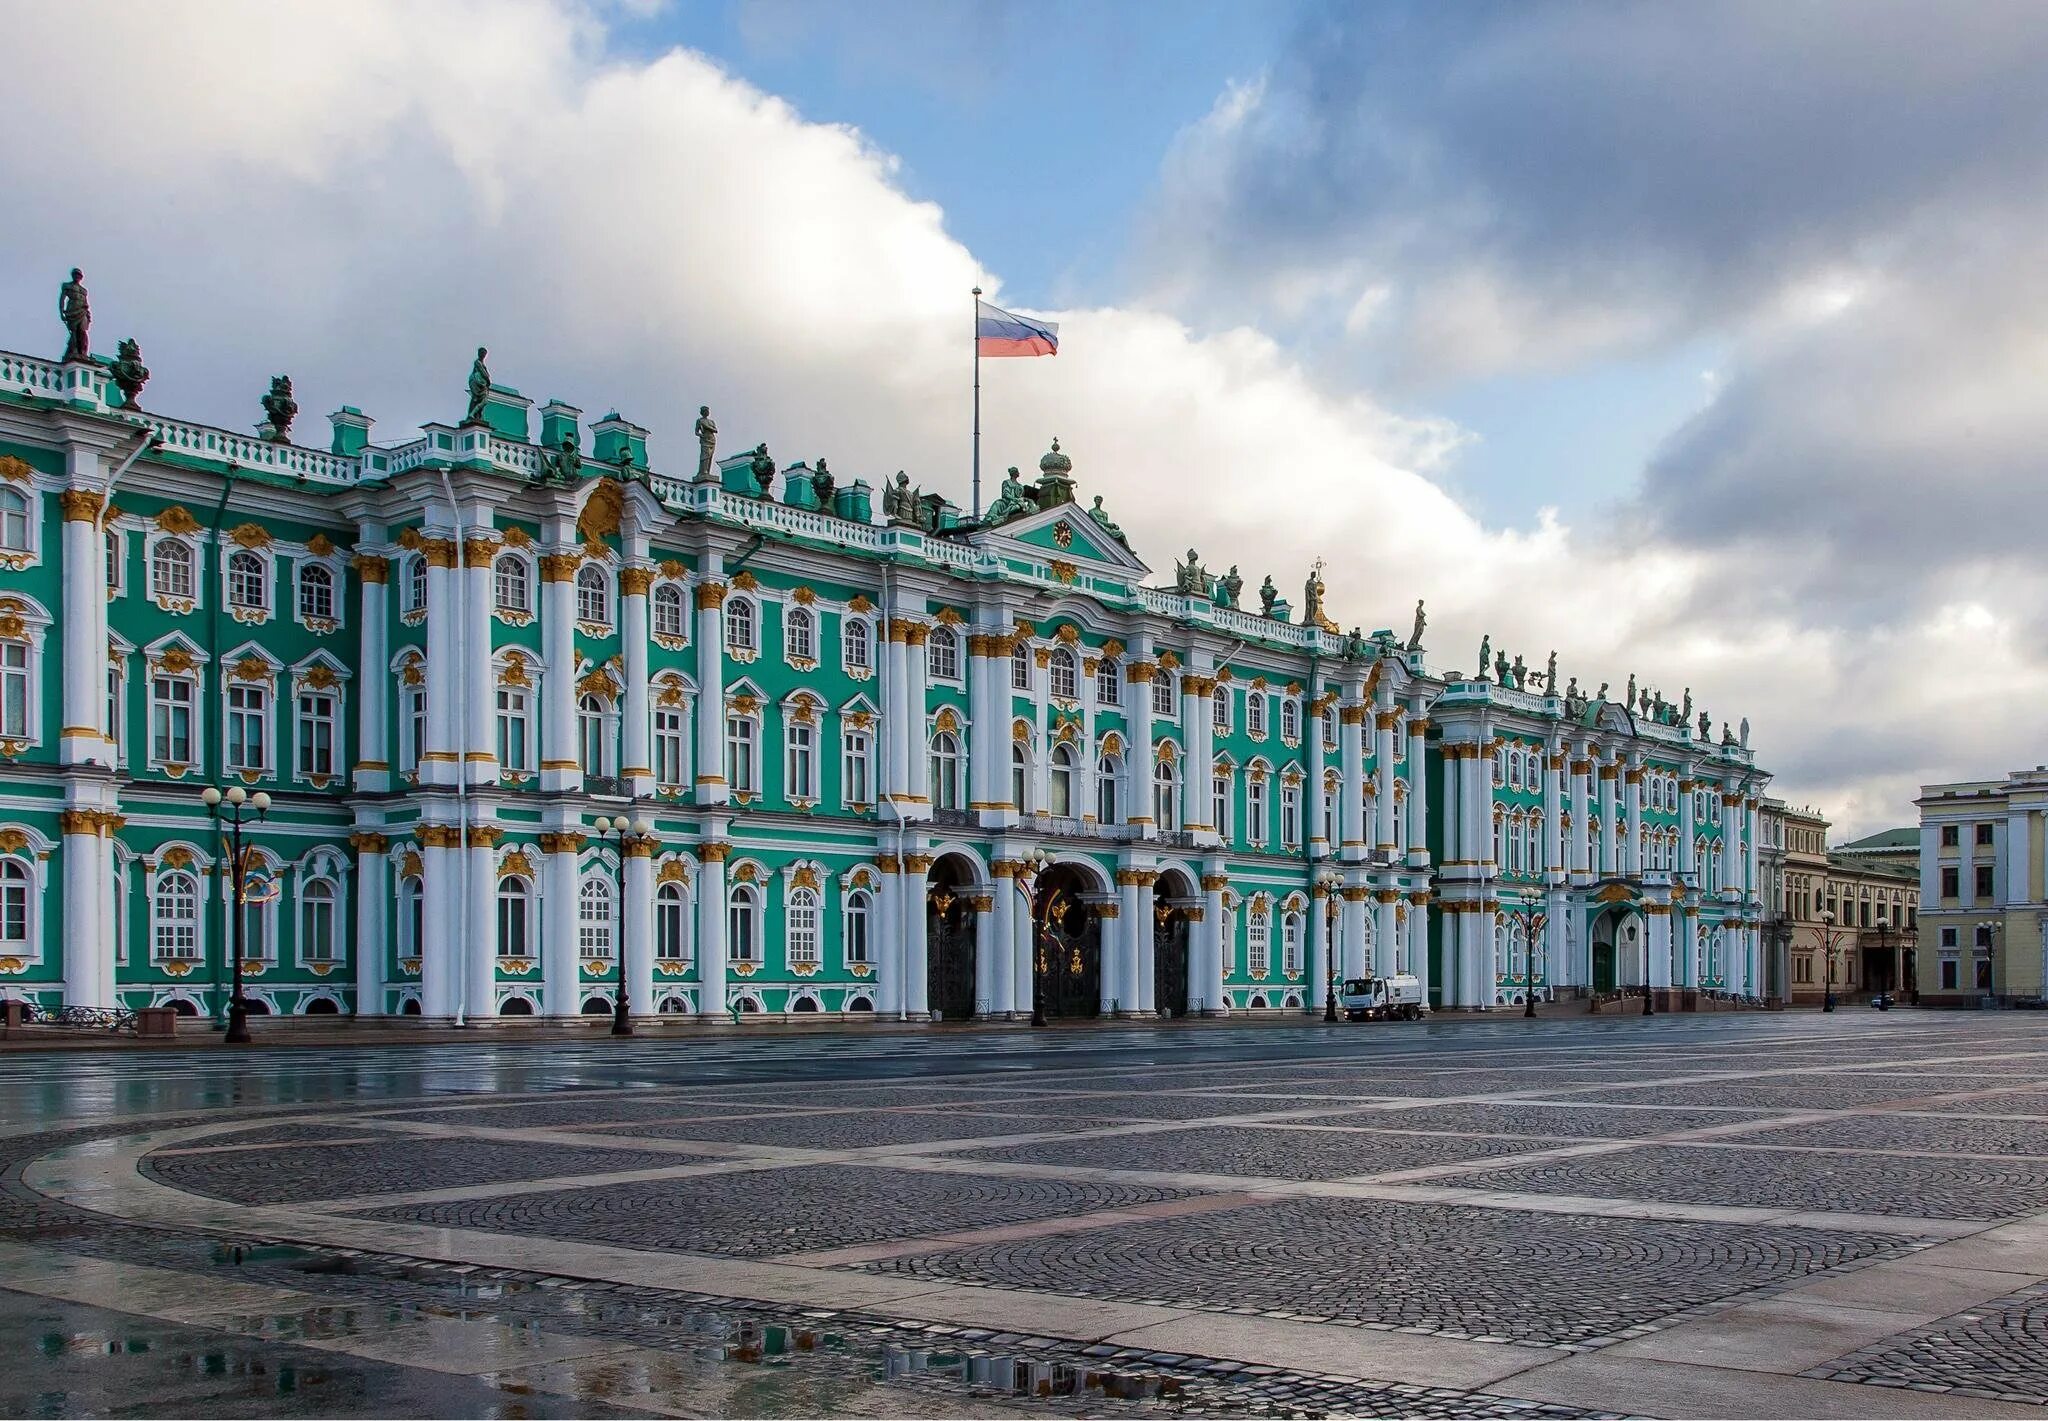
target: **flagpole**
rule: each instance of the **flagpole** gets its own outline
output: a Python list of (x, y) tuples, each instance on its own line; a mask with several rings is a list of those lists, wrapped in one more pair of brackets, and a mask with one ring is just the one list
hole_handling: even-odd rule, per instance
[(976, 287), (971, 290), (974, 301), (974, 333), (973, 420), (972, 495), (973, 516), (978, 519), (981, 513), (980, 436), (979, 412), (980, 408), (978, 313), (979, 298), (982, 293), (981, 288)]

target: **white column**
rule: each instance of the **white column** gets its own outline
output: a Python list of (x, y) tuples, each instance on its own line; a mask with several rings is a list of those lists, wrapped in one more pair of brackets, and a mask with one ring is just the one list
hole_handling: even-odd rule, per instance
[[(975, 1015), (977, 1019), (988, 1019), (995, 1016), (998, 987), (1007, 965), (1001, 961), (997, 940), (998, 926), (995, 908), (997, 900), (992, 890), (976, 890), (970, 896), (970, 903), (975, 916)], [(1006, 889), (1008, 884), (998, 879), (994, 887)]]
[(1554, 881), (1546, 894), (1546, 920), (1544, 930), (1544, 958), (1546, 978), (1553, 991), (1558, 987), (1579, 985), (1577, 965), (1571, 961), (1567, 931), (1568, 921), (1568, 896), (1561, 882)]
[[(2005, 841), (2006, 871), (2006, 903), (2017, 906), (2024, 906), (2033, 902), (2031, 865), (2033, 860), (2030, 830), (2030, 812), (2025, 808), (2013, 808), (2008, 811)], [(1902, 924), (1894, 923), (1894, 928), (1902, 928)]]
[(882, 641), (882, 733), (887, 739), (881, 788), (884, 818), (899, 819), (903, 816), (909, 788), (907, 763), (911, 750), (906, 676), (905, 623), (890, 610), (884, 622), (884, 637)]
[(1311, 893), (1309, 910), (1307, 975), (1311, 985), (1305, 999), (1310, 1008), (1320, 1007), (1325, 1002), (1329, 980), (1329, 920), (1327, 891), (1318, 883)]
[(928, 872), (933, 861), (929, 855), (912, 853), (903, 855), (899, 899), (902, 918), (902, 976), (905, 1011), (912, 1020), (923, 1020), (929, 1015), (928, 976), (929, 915), (927, 910)]
[(1348, 875), (1342, 891), (1341, 923), (1342, 977), (1348, 979), (1364, 976), (1366, 968), (1365, 939), (1368, 909), (1366, 900), (1370, 891), (1362, 881), (1349, 881), (1352, 875)]
[(1127, 822), (1137, 827), (1142, 837), (1150, 837), (1157, 831), (1152, 818), (1153, 800), (1152, 778), (1153, 764), (1152, 677), (1164, 673), (1135, 646), (1127, 664), (1124, 682), (1124, 712), (1129, 729), (1130, 741), (1125, 759), (1125, 779), (1124, 794)]
[(1316, 709), (1320, 694), (1320, 686), (1312, 684), (1304, 694), (1303, 725), (1306, 781), (1303, 795), (1307, 822), (1304, 838), (1311, 862), (1336, 854), (1337, 846), (1328, 842), (1324, 830), (1326, 813), (1323, 786), (1325, 771), (1322, 720)]
[(1615, 762), (1607, 761), (1599, 764), (1600, 830), (1597, 873), (1602, 878), (1614, 877), (1619, 870), (1616, 852), (1618, 833), (1617, 780), (1620, 768)]
[(580, 962), (577, 938), (578, 860), (585, 841), (581, 833), (543, 833), (539, 840), (543, 853), (540, 937), (543, 978), (543, 1013), (549, 1017), (573, 1017), (579, 1015), (581, 999)]
[[(547, 791), (577, 790), (582, 788), (582, 772), (576, 736), (575, 574), (580, 554), (568, 550), (546, 553), (540, 558), (542, 655), (546, 663), (541, 690), (540, 738), (541, 742), (541, 788)], [(700, 771), (706, 763), (699, 757)]]
[[(102, 500), (95, 491), (71, 487), (58, 495), (62, 515), (60, 556), (62, 575), (59, 646), (60, 708), (59, 762), (63, 764), (111, 764), (110, 750), (104, 732), (108, 643), (105, 623), (107, 595), (104, 539), (96, 524)], [(70, 461), (76, 472), (81, 465), (97, 474), (98, 456), (77, 450)], [(107, 1005), (111, 1002), (92, 1002), (85, 1005)]]
[(358, 1016), (381, 1016), (386, 1014), (384, 966), (390, 932), (389, 914), (391, 895), (387, 839), (382, 833), (362, 832), (351, 836), (357, 855), (354, 895), (356, 930), (353, 949), (356, 986), (356, 1009)]
[[(724, 666), (722, 606), (727, 590), (726, 583), (709, 576), (695, 588), (697, 673), (695, 801), (700, 805), (722, 805), (729, 802), (729, 787), (723, 774)], [(723, 985), (724, 957), (721, 953), (715, 966), (720, 978), (717, 1002), (709, 1007), (700, 1001), (699, 1014), (724, 1015)], [(724, 941), (723, 869), (719, 873), (720, 888), (711, 915), (717, 920), (720, 943)], [(700, 950), (700, 973), (708, 954)], [(886, 715), (881, 733), (890, 733)]]
[(1743, 807), (1743, 860), (1745, 872), (1744, 890), (1746, 900), (1758, 897), (1760, 879), (1757, 822), (1758, 806), (1755, 798), (1746, 798)]
[(1340, 844), (1338, 848), (1342, 858), (1348, 862), (1361, 859), (1367, 846), (1364, 819), (1363, 720), (1368, 710), (1364, 705), (1348, 701), (1339, 706), (1339, 745), (1341, 776), (1339, 815)]
[(1639, 763), (1630, 763), (1626, 769), (1624, 779), (1626, 829), (1622, 849), (1621, 860), (1630, 874), (1639, 875), (1644, 871), (1641, 836), (1642, 826), (1642, 783), (1643, 769)]
[(460, 892), (458, 830), (451, 826), (422, 825), (415, 833), (421, 846), (423, 940), (414, 945), (420, 956), (421, 1010), (426, 1019), (453, 1018), (457, 1008), (460, 941), (455, 929), (455, 895)]
[(456, 891), (467, 896), (466, 918), (461, 922), (468, 939), (462, 945), (467, 958), (463, 984), (466, 1015), (475, 1021), (496, 1016), (495, 982), (495, 845), (499, 831), (489, 826), (471, 829), (469, 846), (463, 853), (450, 855), (450, 861), (464, 877)]
[(426, 748), (418, 769), (422, 785), (452, 786), (460, 772), (462, 732), (464, 709), (459, 696), (458, 640), (461, 630), (461, 607), (454, 570), (455, 544), (447, 539), (430, 539), (424, 546), (427, 568), (427, 703)]
[(1695, 851), (1696, 826), (1694, 808), (1697, 785), (1691, 778), (1682, 778), (1679, 783), (1679, 868), (1682, 875), (1697, 875), (1700, 870)]
[(1576, 876), (1589, 878), (1593, 870), (1592, 843), (1590, 829), (1591, 810), (1590, 806), (1591, 792), (1590, 780), (1592, 767), (1585, 744), (1581, 743), (1571, 747), (1570, 784), (1572, 825), (1569, 871)]
[(1203, 753), (1209, 713), (1209, 700), (1202, 692), (1203, 679), (1189, 671), (1180, 675), (1182, 742), (1186, 752), (1183, 764), (1181, 818), (1183, 830), (1198, 833), (1209, 827), (1213, 757)]
[(1131, 924), (1122, 916), (1120, 904), (1113, 900), (1088, 905), (1098, 922), (1099, 966), (1099, 1014), (1105, 1018), (1130, 1014), (1133, 1009), (1133, 994), (1129, 984), (1128, 967), (1133, 952), (1126, 938)]
[(906, 757), (904, 764), (907, 799), (901, 807), (906, 818), (930, 819), (932, 806), (927, 731), (929, 626), (918, 623), (909, 625), (903, 654)]
[(876, 973), (876, 1013), (893, 1019), (901, 1016), (903, 999), (901, 962), (902, 956), (901, 859), (896, 854), (878, 854), (876, 860), (881, 880), (876, 900), (877, 918), (874, 957)]
[(629, 1009), (634, 1016), (651, 1015), (655, 1011), (652, 840), (642, 839), (628, 843), (625, 853), (621, 965)]
[(1672, 984), (1672, 918), (1667, 904), (1652, 903), (1647, 905), (1647, 984), (1654, 989), (1669, 989)]
[[(990, 1008), (992, 1015), (1008, 1018), (1019, 1010), (1017, 991), (1019, 946), (1016, 931), (1017, 903), (1020, 897), (1015, 876), (1015, 863), (998, 857), (991, 866), (994, 899), (989, 913), (991, 969)], [(1027, 1000), (1022, 1009), (1029, 1010)]]
[(1007, 666), (997, 664), (993, 649), (1002, 639), (994, 634), (975, 634), (968, 637), (969, 653), (969, 806), (978, 813), (991, 812), (991, 822), (1003, 822), (990, 808), (1005, 799), (1007, 792), (1007, 736), (1003, 730), (1008, 721), (997, 698), (997, 687), (1006, 684)]
[(1492, 862), (1493, 788), (1492, 761), (1485, 748), (1491, 741), (1491, 731), (1482, 720), (1480, 741), (1473, 747), (1479, 753), (1466, 762), (1466, 778), (1469, 812), (1466, 818), (1466, 829), (1470, 847), (1469, 857), (1474, 861), (1488, 865), (1487, 874), (1498, 875), (1501, 866)]
[(1407, 723), (1408, 736), (1408, 843), (1407, 862), (1410, 868), (1424, 868), (1431, 862), (1428, 846), (1427, 721), (1420, 700), (1411, 705)]
[[(388, 788), (390, 781), (386, 686), (387, 664), (389, 658), (385, 603), (391, 562), (382, 556), (358, 555), (353, 562), (359, 581), (360, 664), (354, 701), (358, 727), (357, 756), (353, 777), (356, 790), (376, 794)], [(359, 996), (358, 1011), (366, 1010)], [(380, 992), (378, 1010), (383, 1009)]]
[(1463, 837), (1463, 781), (1466, 746), (1460, 743), (1443, 743), (1440, 750), (1442, 766), (1442, 803), (1443, 821), (1441, 832), (1445, 860), (1454, 863), (1465, 860)]
[(699, 890), (697, 906), (697, 967), (699, 982), (697, 1013), (700, 1018), (716, 1020), (726, 1017), (728, 945), (725, 860), (732, 846), (721, 839), (727, 828), (727, 820), (717, 818), (705, 821), (699, 846)]
[(1028, 1016), (1033, 1010), (1036, 957), (1039, 947), (1033, 915), (1035, 880), (1019, 880), (1022, 886), (1012, 890), (1010, 901), (1011, 931), (1012, 999), (1016, 1013)]
[(1561, 826), (1563, 805), (1565, 758), (1562, 748), (1554, 743), (1546, 749), (1543, 799), (1542, 803), (1545, 863), (1548, 882), (1561, 882), (1566, 867)]
[[(628, 781), (628, 793), (636, 799), (651, 796), (653, 789), (650, 746), (651, 726), (649, 700), (649, 595), (654, 570), (645, 566), (629, 566), (621, 570), (619, 581), (621, 597), (620, 627), (622, 636), (624, 689), (621, 701), (621, 775)], [(639, 997), (636, 980), (631, 1004), (637, 1012), (647, 1006)]]
[(465, 698), (462, 754), (464, 778), (473, 785), (495, 788), (498, 783), (494, 728), (495, 679), (492, 669), (492, 563), (499, 545), (485, 538), (467, 540), (462, 547), (467, 570), (458, 575), (465, 629), (463, 678)]
[(99, 899), (106, 886), (100, 868), (100, 831), (95, 811), (72, 808), (61, 814), (62, 835), (59, 850), (62, 869), (61, 928), (64, 1003), (68, 1006), (113, 1006), (112, 940), (102, 935), (103, 908)]
[[(1122, 883), (1122, 914), (1132, 952), (1129, 974), (1135, 1008), (1142, 1015), (1155, 1015), (1161, 1006), (1156, 996), (1156, 938), (1157, 926), (1154, 909), (1158, 870), (1147, 869), (1139, 873), (1134, 882)], [(1184, 1011), (1188, 1002), (1166, 1003), (1171, 1010)]]
[(1406, 967), (1409, 974), (1417, 978), (1422, 997), (1423, 1010), (1427, 1010), (1432, 977), (1429, 956), (1429, 930), (1430, 896), (1426, 890), (1409, 892), (1407, 927), (1408, 949)]
[(1223, 892), (1228, 882), (1219, 859), (1212, 868), (1205, 867), (1200, 885), (1204, 901), (1195, 962), (1191, 962), (1191, 981), (1199, 972), (1201, 1009), (1205, 1015), (1229, 1015), (1229, 1007), (1224, 992), (1224, 921)]
[(1391, 707), (1391, 702), (1383, 699), (1375, 714), (1376, 851), (1391, 857), (1396, 847), (1395, 815), (1396, 811), (1394, 788), (1395, 782), (1394, 759), (1395, 735), (1398, 714)]
[(1392, 888), (1382, 888), (1375, 891), (1375, 950), (1374, 975), (1389, 975), (1398, 970), (1401, 954), (1396, 925), (1397, 916), (1396, 909), (1400, 894)]

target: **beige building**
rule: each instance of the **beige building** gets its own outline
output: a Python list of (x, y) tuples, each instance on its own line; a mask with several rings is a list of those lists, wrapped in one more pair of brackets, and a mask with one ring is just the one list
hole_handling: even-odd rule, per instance
[(1821, 1005), (1831, 993), (1839, 1001), (1867, 1001), (1873, 992), (1911, 993), (1919, 901), (1917, 830), (1892, 829), (1832, 850), (1827, 847), (1828, 822), (1818, 811), (1766, 800), (1760, 816), (1760, 857), (1768, 942), (1767, 996), (1796, 1005)]
[(1919, 880), (1926, 909), (1920, 921), (1918, 963), (1921, 999), (1929, 1004), (1954, 1005), (2041, 1000), (2048, 961), (2048, 906), (2044, 906), (2043, 842), (2048, 840), (2048, 767), (2037, 767), (1992, 780), (1924, 786), (1920, 797)]

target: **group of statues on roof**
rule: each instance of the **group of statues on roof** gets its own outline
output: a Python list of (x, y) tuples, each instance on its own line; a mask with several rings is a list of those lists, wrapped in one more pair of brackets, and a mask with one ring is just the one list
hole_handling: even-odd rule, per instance
[(1189, 548), (1185, 562), (1175, 564), (1175, 591), (1183, 596), (1206, 601), (1217, 607), (1237, 608), (1243, 585), (1243, 579), (1236, 564), (1232, 565), (1226, 573), (1220, 576), (1211, 573), (1201, 564), (1197, 550)]
[(1527, 665), (1519, 653), (1510, 661), (1505, 652), (1495, 652), (1488, 634), (1483, 636), (1479, 657), (1478, 682), (1496, 681), (1505, 688), (1520, 690), (1534, 690), (1549, 696), (1557, 696), (1557, 655), (1554, 650), (1549, 653), (1545, 669), (1538, 673)]
[[(1692, 690), (1686, 686), (1679, 701), (1673, 703), (1649, 688), (1638, 688), (1636, 677), (1631, 673), (1621, 704), (1642, 720), (1691, 732), (1697, 727), (1697, 739), (1710, 742), (1712, 721), (1703, 710), (1694, 720)], [(1544, 672), (1532, 674), (1518, 653), (1511, 662), (1505, 653), (1493, 650), (1490, 634), (1482, 637), (1479, 669), (1475, 679), (1481, 682), (1496, 681), (1505, 688), (1521, 690), (1534, 688), (1549, 696), (1559, 696), (1557, 654), (1551, 651)], [(1606, 703), (1611, 683), (1603, 682), (1591, 698), (1583, 694), (1573, 676), (1562, 693), (1566, 715), (1577, 718), (1594, 706)], [(1724, 725), (1720, 742), (1724, 746), (1748, 747), (1749, 721), (1742, 719), (1739, 733)], [(1418, 602), (1417, 638), (1421, 628), (1421, 606)]]

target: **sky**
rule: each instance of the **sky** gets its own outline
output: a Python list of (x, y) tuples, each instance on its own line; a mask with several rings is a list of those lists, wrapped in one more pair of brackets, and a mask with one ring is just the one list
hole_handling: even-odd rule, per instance
[(2044, 759), (2036, 709), (2048, 687), (2048, 582), (2037, 546), (2048, 516), (2048, 276), (2038, 235), (2048, 214), (2048, 7), (1989, 2), (1623, 3), (938, 3), (934, 0), (352, 0), (349, 5), (167, 0), (82, 14), (34, 6), (12, 15), (11, 143), (0, 147), (0, 347), (55, 354), (54, 289), (72, 263), (85, 267), (101, 342), (135, 335), (152, 370), (151, 408), (248, 428), (271, 374), (294, 376), (306, 439), (344, 402), (372, 413), (380, 441), (458, 414), (471, 348), (488, 343), (499, 381), (650, 426), (656, 466), (688, 464), (695, 405), (712, 404), (728, 447), (753, 445), (968, 498), (971, 289), (1062, 323), (1061, 355), (984, 369), (984, 470), (1032, 464), (1054, 436), (1160, 574), (1187, 548), (1298, 593), (1319, 556), (1340, 622), (1403, 629), (1426, 598), (1432, 666), (1469, 670), (1481, 636), (1594, 687), (1630, 677), (1739, 723), (1785, 798), (1829, 814), (1839, 840), (1911, 820), (1920, 783), (1997, 775)]

